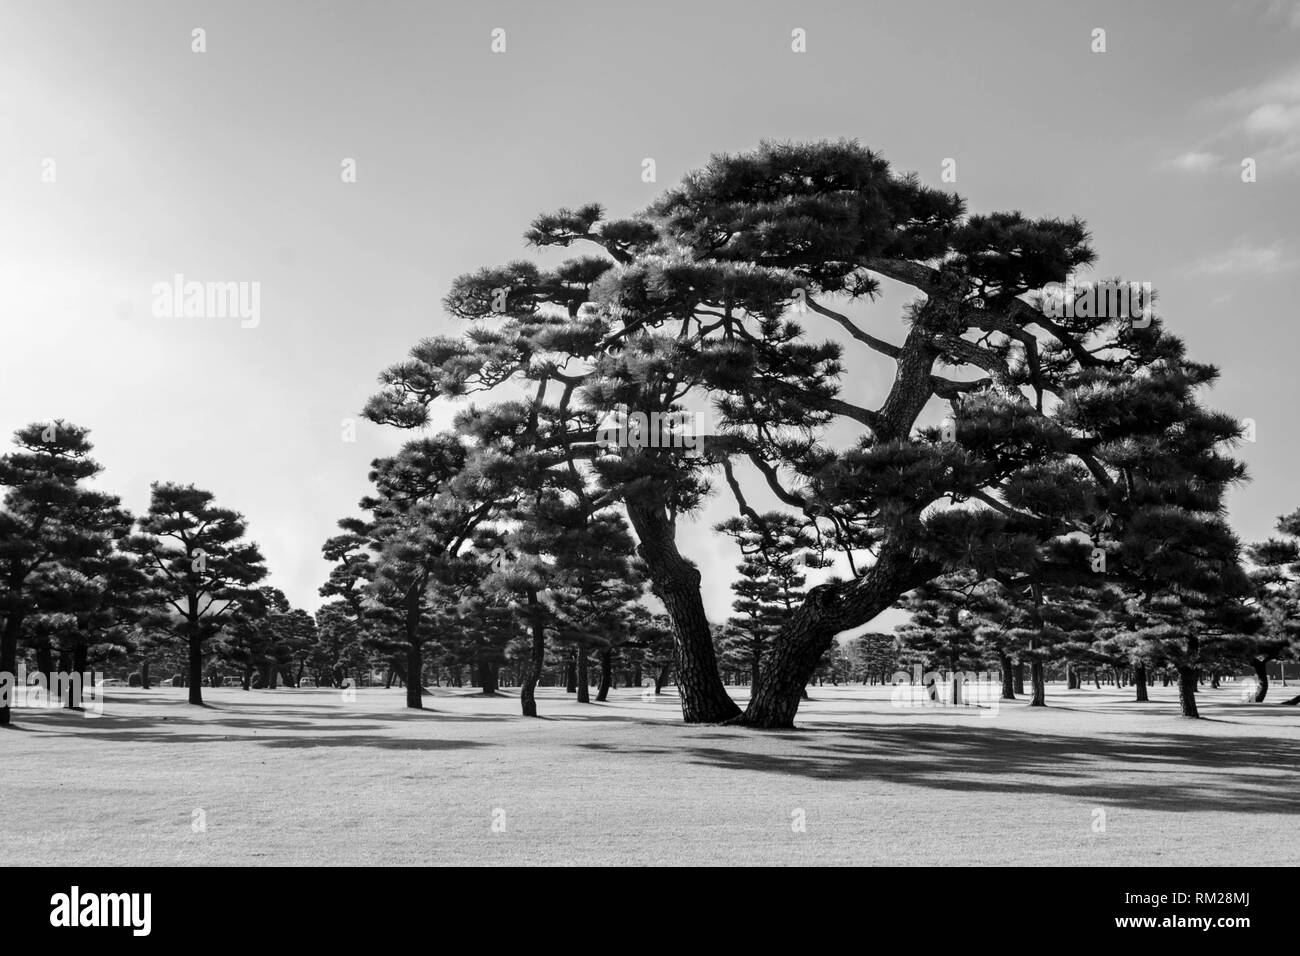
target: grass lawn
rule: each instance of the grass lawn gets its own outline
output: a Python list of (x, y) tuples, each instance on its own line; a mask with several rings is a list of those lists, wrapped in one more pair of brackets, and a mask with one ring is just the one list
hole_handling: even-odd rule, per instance
[(643, 701), (638, 690), (617, 690), (608, 704), (579, 705), (555, 687), (539, 691), (542, 720), (524, 720), (511, 691), (496, 698), (435, 688), (424, 712), (407, 711), (401, 690), (361, 689), (353, 703), (326, 689), (255, 691), (205, 688), (206, 708), (188, 706), (184, 689), (110, 689), (100, 718), (59, 711), (16, 710), (14, 728), (0, 733), (6, 862), (13, 864), (690, 864), (1300, 864), (1300, 709), (1276, 704), (1296, 691), (1274, 686), (1271, 704), (1242, 704), (1237, 686), (1201, 694), (1202, 721), (1179, 720), (1174, 688), (1155, 687), (1149, 704), (1130, 703), (1131, 689), (1067, 691), (1056, 685), (1044, 710), (1006, 703), (993, 715), (891, 707), (888, 688), (813, 688), (794, 732), (764, 732), (682, 724), (675, 696)]

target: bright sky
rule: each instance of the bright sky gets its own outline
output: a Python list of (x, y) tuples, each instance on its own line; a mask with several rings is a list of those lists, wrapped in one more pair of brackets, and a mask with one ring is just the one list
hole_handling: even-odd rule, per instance
[[(527, 255), (520, 235), (535, 213), (596, 200), (617, 216), (635, 211), (713, 152), (748, 149), (762, 139), (856, 138), (937, 187), (943, 159), (953, 158), (970, 210), (1085, 217), (1101, 257), (1095, 273), (1155, 283), (1165, 319), (1189, 341), (1191, 354), (1224, 370), (1212, 404), (1257, 422), (1257, 441), (1241, 448), (1255, 481), (1232, 495), (1233, 522), (1247, 541), (1267, 535), (1275, 516), (1298, 506), (1294, 306), (1300, 293), (1300, 6), (1293, 2), (1010, 3), (928, 2), (486, 2), (391, 3), (0, 0), (0, 433), (57, 416), (91, 428), (106, 487), (142, 512), (152, 479), (194, 482), (246, 515), (278, 585), (295, 604), (314, 609), (327, 568), (318, 547), (366, 490), (367, 463), (410, 436), (361, 422), (349, 444), (341, 423), (358, 412), (381, 370), (421, 337), (454, 329), (437, 304), (457, 273)], [(260, 282), (262, 321), (154, 317), (151, 288), (179, 273), (192, 280)], [(708, 529), (727, 512), (721, 499), (682, 534), (683, 550), (703, 567), (710, 616), (726, 617), (735, 550)], [(873, 401), (889, 386), (884, 367), (868, 359), (846, 385), (847, 398)], [(892, 293), (859, 313), (877, 334), (898, 336), (900, 295)], [(656, 159), (658, 184), (641, 182), (643, 158)], [(492, 29), (506, 30), (506, 53), (490, 52)], [(1256, 159), (1257, 183), (1241, 182), (1244, 157)], [(807, 53), (790, 51), (793, 29), (806, 30)], [(206, 53), (191, 52), (193, 29), (206, 30)], [(357, 182), (342, 183), (341, 163), (356, 160)], [(1105, 29), (1106, 53), (1092, 53), (1094, 28)]]

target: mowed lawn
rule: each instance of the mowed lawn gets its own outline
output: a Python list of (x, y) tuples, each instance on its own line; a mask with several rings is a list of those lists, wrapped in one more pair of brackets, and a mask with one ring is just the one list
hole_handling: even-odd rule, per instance
[[(1202, 722), (1179, 720), (1173, 688), (1154, 688), (1149, 705), (1129, 702), (1131, 690), (1051, 690), (1047, 710), (1006, 703), (994, 714), (891, 707), (888, 688), (814, 688), (794, 732), (682, 725), (675, 696), (643, 701), (639, 690), (616, 690), (608, 704), (579, 705), (557, 688), (541, 689), (542, 720), (521, 719), (513, 694), (488, 699), (467, 691), (435, 690), (424, 713), (405, 710), (402, 690), (361, 689), (350, 703), (336, 691), (204, 689), (208, 707), (189, 706), (183, 689), (111, 689), (98, 719), (60, 711), (18, 710), (15, 727), (0, 734), (6, 862), (14, 864), (749, 864), (1300, 864), (1300, 708), (1242, 703), (1239, 686), (1202, 694)], [(1275, 701), (1296, 692), (1274, 687)]]

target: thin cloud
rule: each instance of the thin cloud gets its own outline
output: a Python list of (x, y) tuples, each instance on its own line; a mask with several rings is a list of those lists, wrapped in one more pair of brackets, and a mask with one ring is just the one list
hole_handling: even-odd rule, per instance
[(1198, 173), (1213, 169), (1221, 163), (1222, 157), (1215, 153), (1192, 150), (1184, 153), (1171, 160), (1167, 161), (1165, 165), (1188, 172)]
[(1197, 262), (1189, 271), (1195, 274), (1224, 276), (1229, 275), (1273, 275), (1289, 271), (1296, 267), (1297, 262), (1281, 241), (1268, 245), (1253, 245), (1244, 241), (1240, 241), (1228, 250), (1205, 257)]
[(1263, 178), (1270, 170), (1300, 168), (1300, 65), (1257, 84), (1241, 88), (1211, 99), (1202, 104), (1212, 116), (1219, 115), (1218, 128), (1197, 147), (1167, 161), (1164, 165), (1192, 174), (1200, 174), (1236, 166), (1237, 161), (1219, 163), (1220, 154), (1254, 158)]

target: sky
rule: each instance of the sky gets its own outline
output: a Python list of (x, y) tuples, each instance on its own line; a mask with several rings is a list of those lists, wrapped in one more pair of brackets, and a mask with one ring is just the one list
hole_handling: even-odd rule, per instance
[[(1300, 2), (1203, 2), (710, 2), (235, 2), (0, 0), (0, 434), (56, 416), (89, 428), (103, 472), (96, 482), (142, 513), (155, 479), (197, 484), (245, 515), (278, 586), (298, 605), (314, 610), (328, 568), (318, 549), (366, 491), (368, 463), (412, 436), (359, 419), (379, 373), (423, 337), (461, 329), (438, 306), (455, 275), (529, 255), (521, 234), (537, 213), (596, 200), (616, 217), (634, 213), (714, 153), (746, 150), (761, 141), (856, 138), (926, 184), (962, 193), (972, 213), (1018, 209), (1031, 216), (1079, 216), (1089, 223), (1099, 257), (1093, 274), (1154, 283), (1166, 324), (1185, 338), (1191, 355), (1223, 369), (1209, 404), (1255, 423), (1255, 439), (1238, 449), (1254, 480), (1230, 495), (1232, 522), (1246, 541), (1267, 537), (1276, 516), (1300, 506), (1294, 317), (1300, 268)], [(259, 284), (259, 319), (155, 315), (155, 286), (185, 280)], [(709, 616), (727, 616), (735, 546), (709, 529), (731, 511), (720, 496), (680, 532), (681, 550), (701, 566)], [(889, 367), (852, 349), (845, 398), (878, 402), (890, 385)], [(899, 340), (905, 293), (893, 288), (853, 313), (873, 333)], [(643, 159), (655, 159), (656, 183), (642, 181)], [(956, 182), (940, 179), (947, 159), (955, 160)], [(793, 30), (804, 30), (805, 52), (793, 51)], [(496, 29), (504, 30), (505, 52), (491, 50)]]

